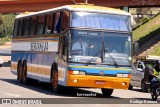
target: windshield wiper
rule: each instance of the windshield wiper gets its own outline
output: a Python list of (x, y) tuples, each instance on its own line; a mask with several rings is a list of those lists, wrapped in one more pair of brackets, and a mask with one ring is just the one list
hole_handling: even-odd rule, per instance
[(114, 64), (114, 65), (117, 69), (119, 66), (115, 59), (110, 53), (107, 49), (104, 49), (105, 53), (107, 53), (112, 60)]
[(97, 56), (101, 51), (101, 50), (97, 52), (94, 57), (87, 61), (88, 62), (84, 65), (87, 65), (91, 63)]

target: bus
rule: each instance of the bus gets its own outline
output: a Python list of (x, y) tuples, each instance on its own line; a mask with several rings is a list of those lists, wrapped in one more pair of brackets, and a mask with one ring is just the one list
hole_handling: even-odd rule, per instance
[(128, 89), (130, 80), (131, 61), (132, 53), (132, 25), (131, 14), (125, 11), (118, 9), (111, 8), (98, 6), (87, 4), (78, 4), (74, 5), (68, 5), (51, 9), (41, 11), (37, 12), (25, 12), (19, 15), (15, 19), (14, 30), (12, 39), (11, 60), (11, 69), (12, 73), (16, 74), (18, 81), (25, 84), (30, 81), (27, 79), (35, 79), (39, 81), (52, 83), (54, 93), (60, 93), (64, 87), (89, 88), (99, 88), (104, 96), (111, 96), (114, 89)]

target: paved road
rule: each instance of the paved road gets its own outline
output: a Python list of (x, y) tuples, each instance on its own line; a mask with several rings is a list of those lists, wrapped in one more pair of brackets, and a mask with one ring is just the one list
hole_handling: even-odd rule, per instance
[(7, 49), (9, 48), (5, 49), (0, 49), (0, 56), (7, 56), (11, 55), (11, 49)]
[[(129, 106), (126, 104), (122, 104), (124, 103), (128, 103), (128, 105), (130, 101), (132, 101), (136, 102), (136, 100), (138, 101), (142, 101), (147, 100), (145, 101), (150, 101), (151, 98), (149, 93), (143, 93), (139, 90), (141, 89), (136, 88), (133, 90), (118, 90), (120, 89), (114, 90), (112, 97), (108, 98), (104, 98), (101, 93), (100, 89), (83, 89), (85, 88), (77, 89), (69, 89), (67, 88), (62, 94), (58, 94), (58, 95), (53, 93), (50, 84), (44, 83), (38, 83), (35, 81), (27, 85), (20, 84), (16, 79), (16, 75), (13, 75), (10, 71), (10, 64), (7, 63), (6, 62), (2, 68), (0, 68), (0, 98), (54, 98), (54, 103), (67, 103), (67, 101), (71, 102), (69, 103), (74, 103), (78, 102), (84, 104), (83, 106), (87, 106), (87, 107), (91, 106), (91, 107), (95, 106), (97, 107), (97, 105), (89, 105), (85, 103), (93, 104), (96, 103), (102, 106), (107, 106), (103, 104), (100, 103), (104, 103), (106, 100), (106, 104), (107, 103), (119, 104), (117, 105), (123, 107)], [(96, 93), (96, 97), (79, 97), (78, 98), (77, 93), (79, 94), (88, 93), (86, 94), (91, 94), (91, 93), (95, 95)], [(69, 107), (76, 106), (80, 107), (80, 104), (73, 105), (71, 104), (66, 104), (64, 105)], [(143, 107), (147, 104), (142, 104), (144, 105), (129, 105), (134, 107), (136, 106), (138, 107), (141, 106)], [(151, 105), (151, 104), (148, 106), (155, 106), (153, 107), (159, 106), (159, 104), (155, 104)], [(109, 105), (112, 107), (118, 106), (116, 105)], [(17, 105), (20, 106), (27, 106), (25, 105)], [(68, 100), (69, 97), (72, 100)], [(160, 99), (158, 99), (158, 102), (160, 102)], [(39, 107), (39, 105), (35, 105), (38, 107)], [(60, 106), (58, 105), (53, 105), (56, 106)], [(30, 105), (31, 107), (34, 105)], [(78, 99), (78, 100), (75, 99), (79, 98)], [(61, 98), (63, 99), (58, 99)]]

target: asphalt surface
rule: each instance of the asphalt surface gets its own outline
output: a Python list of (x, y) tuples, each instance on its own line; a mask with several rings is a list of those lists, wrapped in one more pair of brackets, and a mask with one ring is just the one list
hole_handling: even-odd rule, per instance
[[(16, 75), (13, 75), (10, 71), (10, 63), (6, 62), (5, 61), (2, 68), (0, 68), (0, 98), (11, 98), (16, 99), (14, 98), (19, 98), (23, 100), (27, 98), (31, 99), (33, 98), (38, 100), (42, 100), (43, 104), (47, 104), (48, 107), (50, 103), (51, 104), (54, 104), (54, 106), (59, 106), (60, 103), (62, 107), (63, 105), (67, 106), (72, 107), (74, 103), (75, 104), (77, 104), (73, 106), (80, 106), (82, 103), (84, 107), (85, 106), (89, 107), (90, 106), (97, 106), (97, 104), (101, 106), (105, 106), (107, 104), (112, 104), (110, 105), (111, 107), (118, 106), (122, 106), (124, 107), (128, 105), (129, 104), (137, 104), (133, 107), (137, 106), (139, 107), (140, 102), (144, 106), (147, 104), (143, 104), (146, 100), (147, 102), (151, 101), (151, 98), (149, 93), (143, 93), (139, 88), (135, 88), (132, 90), (120, 90), (118, 89), (114, 90), (114, 91), (111, 97), (107, 98), (102, 96), (101, 91), (100, 89), (96, 89), (88, 88), (89, 89), (83, 88), (66, 88), (61, 94), (57, 94), (53, 93), (51, 85), (48, 83), (39, 82), (31, 80), (30, 79), (30, 83), (27, 85), (22, 84), (17, 81), (16, 79)], [(159, 104), (149, 104), (149, 106), (155, 106), (153, 107), (159, 106)], [(93, 96), (78, 96), (79, 94), (91, 95)], [(19, 107), (22, 106), (26, 107), (26, 104), (22, 104), (24, 105), (18, 105)], [(31, 107), (33, 106), (37, 106), (39, 107), (39, 105), (30, 105)], [(160, 101), (160, 99), (159, 98), (157, 103), (159, 103)], [(9, 106), (7, 105), (5, 105), (5, 107)], [(2, 106), (1, 104), (0, 107)]]
[(5, 49), (0, 49), (0, 56), (10, 56), (11, 54), (11, 49), (7, 49), (9, 48)]

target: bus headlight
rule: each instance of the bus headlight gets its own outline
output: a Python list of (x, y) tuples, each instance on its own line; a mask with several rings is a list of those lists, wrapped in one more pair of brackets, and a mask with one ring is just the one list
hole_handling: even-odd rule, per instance
[(130, 77), (130, 74), (117, 74), (117, 77), (128, 78)]
[(81, 75), (85, 75), (85, 71), (80, 71), (79, 74)]
[(69, 74), (78, 75), (85, 75), (86, 74), (85, 71), (72, 70), (69, 70)]
[(79, 71), (73, 71), (73, 74), (79, 74)]

